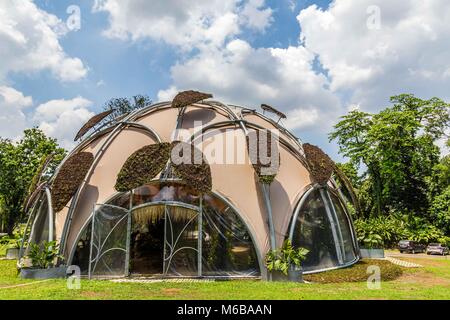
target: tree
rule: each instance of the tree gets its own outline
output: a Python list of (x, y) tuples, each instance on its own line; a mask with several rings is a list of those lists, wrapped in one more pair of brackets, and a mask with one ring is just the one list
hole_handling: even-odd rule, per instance
[(140, 109), (152, 103), (151, 99), (146, 95), (135, 95), (131, 99), (127, 98), (113, 98), (106, 102), (103, 108), (106, 111), (113, 110), (113, 113), (107, 118), (110, 120), (114, 119), (123, 115), (131, 112), (137, 109)]
[(450, 105), (437, 98), (423, 100), (407, 94), (391, 97), (393, 106), (385, 109), (377, 114), (371, 114), (358, 111), (354, 111), (345, 116), (335, 127), (330, 136), (330, 140), (337, 140), (342, 154), (350, 159), (351, 163), (359, 169), (365, 169), (363, 188), (370, 195), (370, 199), (365, 199), (367, 203), (373, 202), (365, 215), (379, 215), (393, 211), (400, 211), (423, 215), (427, 214), (429, 206), (427, 179), (432, 175), (433, 167), (439, 162), (439, 148), (434, 145), (435, 141), (444, 136), (444, 132), (450, 123), (449, 109)]
[(11, 235), (18, 224), (23, 222), (25, 218), (25, 214), (23, 211), (23, 202), (27, 195), (32, 180), (43, 160), (49, 155), (53, 153), (54, 157), (49, 167), (49, 173), (54, 171), (58, 163), (64, 158), (66, 151), (59, 147), (55, 139), (48, 138), (41, 130), (34, 128), (23, 131), (24, 135), (23, 139), (16, 143), (6, 139), (0, 139), (0, 195), (3, 205), (0, 212), (0, 230)]

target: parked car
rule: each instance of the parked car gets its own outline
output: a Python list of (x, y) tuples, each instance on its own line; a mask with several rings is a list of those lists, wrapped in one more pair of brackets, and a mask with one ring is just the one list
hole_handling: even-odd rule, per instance
[(438, 243), (432, 243), (427, 246), (426, 252), (428, 255), (437, 254), (445, 256), (445, 255), (449, 254), (449, 249), (448, 247)]
[(421, 253), (425, 252), (426, 248), (426, 246), (421, 244), (414, 241), (408, 240), (403, 240), (399, 242), (398, 246), (400, 253), (410, 253), (414, 254), (417, 253)]

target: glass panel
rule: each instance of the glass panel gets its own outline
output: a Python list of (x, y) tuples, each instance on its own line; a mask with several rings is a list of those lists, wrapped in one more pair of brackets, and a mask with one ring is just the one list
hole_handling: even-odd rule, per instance
[(221, 200), (210, 196), (205, 196), (203, 212), (203, 235), (202, 258), (202, 268), (204, 276), (258, 276), (260, 275), (257, 257), (250, 235), (245, 225), (235, 212)]
[(128, 211), (123, 209), (106, 205), (101, 205), (96, 207), (94, 217), (92, 247), (90, 266), (90, 276), (123, 276), (126, 271), (125, 265), (126, 257), (126, 251), (128, 228)]
[(38, 209), (36, 213), (36, 217), (34, 221), (30, 237), (30, 242), (34, 243), (39, 244), (43, 243), (44, 241), (48, 241), (49, 233), (49, 228), (48, 205), (47, 197), (44, 193), (40, 201), (37, 205), (38, 205)]
[(354, 250), (351, 228), (344, 209), (341, 204), (338, 197), (334, 193), (329, 192), (331, 198), (336, 212), (341, 232), (343, 241), (342, 247), (343, 249), (343, 253), (344, 263), (348, 263), (353, 261), (356, 259), (355, 248)]
[(164, 267), (165, 275), (172, 276), (198, 276), (198, 212), (179, 207), (171, 207), (167, 206), (166, 209), (165, 233)]
[(128, 192), (126, 193), (122, 193), (113, 198), (112, 200), (108, 202), (108, 204), (124, 208), (124, 209), (128, 209), (130, 206), (130, 193)]
[(309, 271), (323, 269), (338, 266), (339, 264), (337, 256), (335, 243), (333, 237), (330, 220), (328, 218), (324, 203), (321, 197), (319, 190), (314, 190), (308, 197), (305, 202), (299, 213), (295, 226), (292, 242), (295, 247), (304, 247), (310, 251), (303, 265), (305, 271)]
[(92, 226), (92, 222), (89, 223), (84, 229), (81, 234), (76, 246), (73, 258), (71, 264), (79, 267), (82, 275), (87, 275), (89, 266), (90, 248), (91, 244)]
[(31, 243), (33, 236), (33, 232), (35, 235), (37, 230), (33, 227), (36, 225), (36, 219), (40, 211), (41, 206), (43, 201), (46, 201), (46, 194), (43, 192), (41, 192), (37, 199), (30, 210), (29, 211), (30, 213), (29, 220), (23, 234), (23, 241), (24, 239), (23, 247), (23, 251), (21, 251), (20, 256), (21, 258), (26, 255), (28, 254), (29, 250), (28, 246), (29, 246), (30, 241)]

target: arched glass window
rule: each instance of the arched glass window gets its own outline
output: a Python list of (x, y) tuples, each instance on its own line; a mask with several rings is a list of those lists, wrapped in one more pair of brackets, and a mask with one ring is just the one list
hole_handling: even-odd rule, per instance
[(336, 212), (337, 218), (341, 233), (342, 237), (342, 245), (343, 259), (344, 263), (349, 263), (355, 260), (356, 258), (355, 250), (354, 245), (354, 236), (351, 227), (350, 222), (345, 211), (341, 201), (339, 199), (333, 192), (329, 192), (332, 202)]
[(310, 250), (303, 265), (305, 271), (318, 271), (338, 267), (352, 262), (356, 260), (356, 253), (353, 244), (353, 235), (349, 221), (339, 199), (334, 194), (330, 194), (327, 189), (314, 189), (308, 194), (307, 198), (303, 200), (302, 206), (295, 217), (292, 238), (293, 247), (303, 247)]
[(32, 226), (29, 241), (33, 243), (40, 244), (45, 241), (49, 241), (49, 231), (50, 231), (49, 227), (50, 223), (49, 218), (49, 205), (48, 200), (45, 193), (43, 193), (39, 200), (37, 204), (36, 203), (37, 208), (34, 220)]
[(258, 261), (255, 249), (250, 235), (245, 225), (236, 212), (221, 200), (211, 195), (204, 196), (203, 217), (203, 239), (202, 254), (203, 276), (256, 276), (260, 275)]

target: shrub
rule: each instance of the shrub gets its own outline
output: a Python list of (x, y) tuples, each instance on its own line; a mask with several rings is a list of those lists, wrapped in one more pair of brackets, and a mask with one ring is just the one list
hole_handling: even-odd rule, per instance
[(55, 240), (50, 242), (43, 242), (42, 244), (30, 243), (30, 251), (27, 257), (31, 260), (33, 267), (43, 269), (47, 269), (53, 267), (55, 262), (59, 258), (64, 258), (58, 254), (59, 246)]
[(268, 271), (280, 271), (287, 276), (290, 266), (301, 267), (302, 262), (306, 259), (306, 256), (309, 252), (309, 250), (302, 248), (294, 249), (290, 240), (286, 240), (281, 248), (277, 250), (273, 250), (268, 253), (266, 257), (266, 264)]

